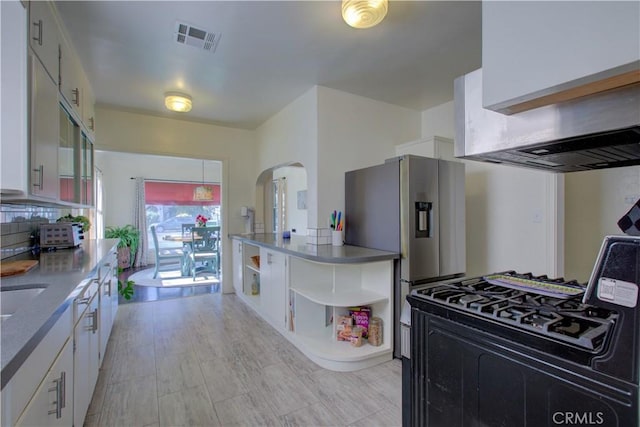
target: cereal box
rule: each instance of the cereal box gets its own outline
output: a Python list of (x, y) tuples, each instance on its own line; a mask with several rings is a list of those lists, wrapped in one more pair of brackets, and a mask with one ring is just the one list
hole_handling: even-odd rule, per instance
[(371, 313), (370, 307), (364, 306), (362, 307), (350, 307), (349, 312), (353, 320), (353, 325), (362, 327), (362, 337), (367, 339), (368, 335), (368, 330), (369, 320)]

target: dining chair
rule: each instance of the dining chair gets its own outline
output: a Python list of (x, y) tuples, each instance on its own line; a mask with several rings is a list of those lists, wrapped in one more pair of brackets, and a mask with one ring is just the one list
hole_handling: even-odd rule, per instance
[(204, 273), (211, 273), (218, 278), (219, 272), (219, 237), (220, 227), (192, 227), (191, 232), (192, 247), (189, 255), (191, 259), (191, 271), (194, 282), (197, 275)]
[(195, 228), (195, 223), (183, 223), (181, 226), (182, 230), (181, 232), (181, 236), (183, 243), (188, 244), (190, 245), (191, 241), (192, 235), (191, 231), (194, 226)]
[(184, 271), (185, 262), (184, 255), (185, 254), (182, 248), (160, 248), (159, 246), (157, 234), (155, 225), (150, 227), (151, 229), (155, 252), (155, 266), (153, 278), (155, 279), (159, 271), (168, 271), (171, 266), (171, 270), (176, 270), (175, 263), (165, 264), (161, 264), (165, 261), (174, 260), (180, 262), (180, 269)]

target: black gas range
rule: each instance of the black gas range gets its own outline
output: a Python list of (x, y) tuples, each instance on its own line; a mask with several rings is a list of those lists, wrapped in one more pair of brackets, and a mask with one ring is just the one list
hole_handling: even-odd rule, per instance
[(640, 238), (616, 236), (606, 238), (588, 285), (579, 283), (511, 271), (433, 284), (412, 292), (407, 299), (411, 307), (411, 360), (405, 360), (411, 371), (402, 379), (409, 382), (403, 424), (417, 426), (537, 426), (575, 425), (638, 426), (638, 396), (640, 361), (640, 311), (638, 307), (638, 287), (640, 283)]

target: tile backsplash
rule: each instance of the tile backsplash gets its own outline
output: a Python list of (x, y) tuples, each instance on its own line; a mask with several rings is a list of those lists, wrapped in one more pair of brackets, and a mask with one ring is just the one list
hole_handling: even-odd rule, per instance
[(307, 244), (316, 245), (326, 245), (331, 244), (331, 229), (327, 228), (307, 228)]
[(39, 228), (40, 223), (53, 222), (61, 216), (61, 209), (53, 207), (44, 207), (28, 205), (0, 204), (0, 244), (1, 252), (0, 259), (11, 257), (31, 250), (34, 243), (32, 237)]

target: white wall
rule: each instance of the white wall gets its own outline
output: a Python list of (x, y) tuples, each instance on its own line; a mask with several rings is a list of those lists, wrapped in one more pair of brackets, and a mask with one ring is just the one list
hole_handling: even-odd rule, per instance
[[(555, 219), (555, 208), (548, 202), (552, 196), (550, 180), (552, 174), (520, 168), (463, 160), (465, 166), (467, 275), (473, 276), (511, 269), (519, 271), (553, 275), (556, 267), (548, 255), (554, 253), (555, 242), (549, 230)], [(422, 112), (421, 130), (423, 139), (435, 135), (454, 139), (454, 107), (452, 101)]]
[(344, 211), (344, 172), (383, 163), (385, 159), (395, 157), (395, 144), (420, 138), (420, 112), (377, 101), (324, 87), (318, 87), (319, 120), (318, 125), (318, 228), (327, 228), (330, 213), (334, 210)]
[[(316, 208), (318, 181), (317, 169), (318, 123), (317, 87), (313, 87), (257, 128), (258, 148), (258, 167), (252, 177), (254, 187), (261, 172), (283, 164), (298, 163), (302, 164), (306, 171), (308, 191), (307, 195), (308, 199), (307, 220), (309, 225), (317, 222)], [(254, 206), (255, 202), (253, 200), (248, 206)]]
[(565, 178), (566, 188), (566, 223), (565, 227), (566, 249), (566, 276), (583, 281), (587, 281), (593, 268), (601, 244), (605, 235), (618, 234), (623, 234), (617, 225), (618, 220), (627, 212), (640, 197), (640, 166), (628, 167), (566, 174)]
[[(96, 112), (96, 150), (159, 155), (222, 161), (222, 205), (224, 209), (222, 227), (223, 233), (242, 233), (244, 229), (244, 221), (240, 214), (240, 207), (245, 205), (252, 206), (255, 199), (255, 176), (254, 172), (257, 168), (257, 144), (255, 132), (201, 123), (97, 107)], [(232, 292), (231, 274), (225, 274), (223, 278), (223, 292)], [(117, 188), (115, 194), (104, 193), (108, 202), (122, 197), (122, 188)], [(224, 257), (223, 271), (231, 272), (231, 257)], [(223, 239), (223, 253), (231, 253), (231, 246), (228, 239)], [(116, 218), (105, 217), (105, 223), (109, 225), (123, 225), (116, 223)], [(126, 180), (133, 175), (125, 173)], [(123, 223), (129, 223), (132, 219), (126, 219)]]
[(323, 87), (317, 86), (304, 94), (258, 128), (258, 136), (260, 143), (259, 171), (293, 162), (299, 162), (305, 167), (307, 174), (307, 223), (309, 228), (327, 228), (329, 211), (344, 209), (344, 172), (382, 162), (387, 158), (394, 156), (394, 144), (415, 139), (420, 136), (420, 112)]
[(454, 115), (454, 103), (453, 100), (448, 102), (424, 111), (422, 113), (422, 120), (421, 127), (422, 137), (426, 138), (434, 136), (438, 136), (448, 138), (453, 140), (455, 136)]

